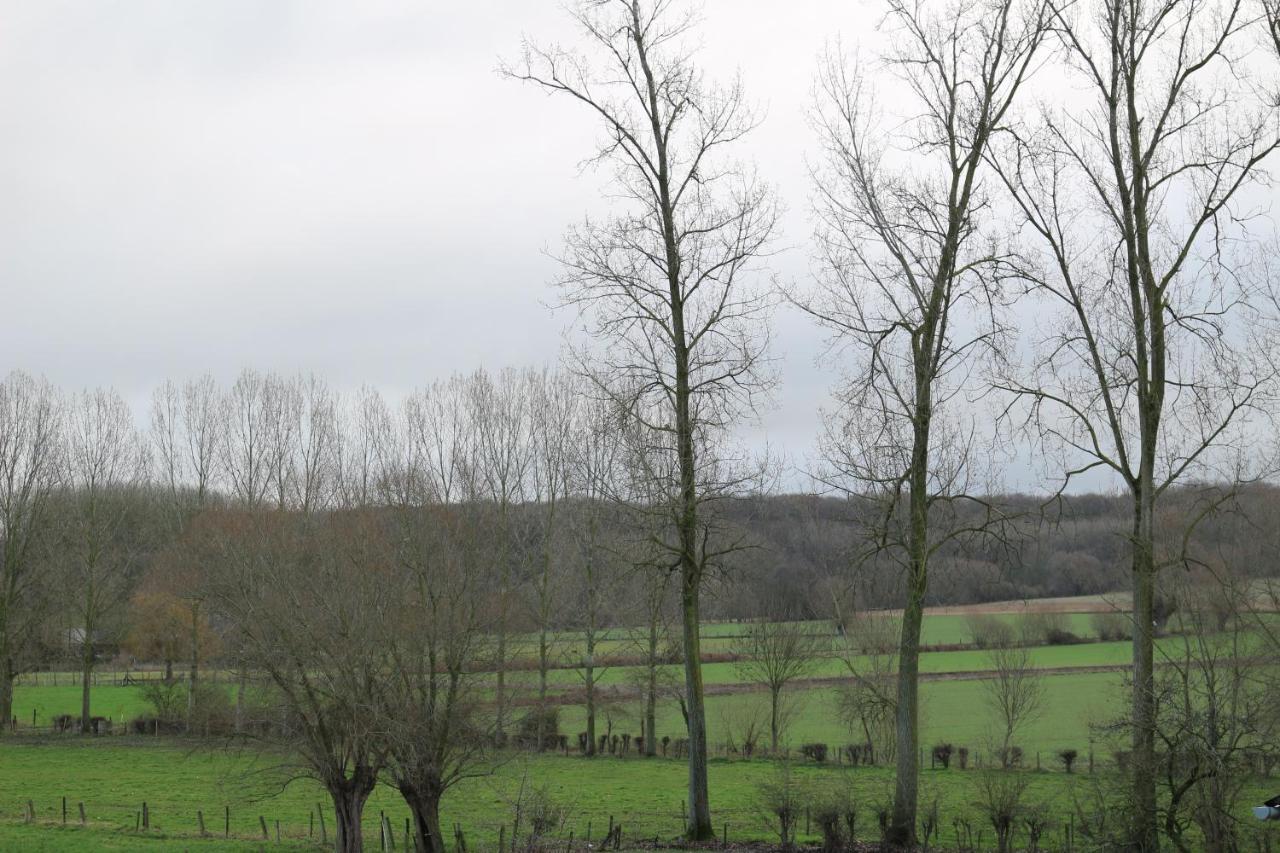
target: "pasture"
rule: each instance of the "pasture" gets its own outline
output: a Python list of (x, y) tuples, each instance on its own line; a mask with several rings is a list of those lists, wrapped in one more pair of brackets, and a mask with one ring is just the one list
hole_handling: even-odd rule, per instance
[[(19, 735), (0, 742), (0, 850), (249, 850), (277, 844), (277, 821), (281, 849), (314, 849), (322, 833), (316, 817), (330, 808), (320, 787), (291, 770), (288, 758), (246, 745), (135, 735), (90, 738), (50, 733), (47, 722), (58, 714), (78, 714), (80, 692), (69, 673), (24, 678), (15, 693)], [(536, 785), (568, 809), (562, 835), (601, 836), (611, 818), (625, 825), (628, 839), (672, 839), (679, 833), (686, 767), (675, 755), (644, 760), (634, 754), (586, 758), (570, 754), (503, 753), (491, 773), (465, 782), (445, 796), (444, 825), (462, 827), (473, 850), (495, 843), (500, 827), (510, 825), (519, 793)], [(1113, 773), (1112, 746), (1097, 739), (1097, 726), (1115, 718), (1124, 707), (1123, 669), (1130, 651), (1125, 641), (1035, 647), (1030, 658), (1044, 673), (1044, 709), (1016, 738), (1025, 755), (1026, 799), (1059, 834), (1074, 821), (1072, 804)], [(991, 655), (977, 648), (926, 652), (922, 658), (923, 802), (938, 801), (943, 845), (953, 843), (959, 820), (981, 828), (977, 781), (992, 771), (974, 768), (985, 754), (989, 767), (996, 737), (984, 677)], [(875, 838), (875, 811), (888, 797), (893, 773), (886, 767), (849, 767), (831, 758), (822, 766), (799, 756), (800, 744), (826, 743), (834, 753), (854, 738), (838, 709), (844, 661), (821, 653), (785, 696), (789, 722), (785, 735), (794, 782), (814, 797), (833, 790), (848, 790), (859, 804), (864, 837)], [(783, 761), (741, 758), (724, 748), (767, 707), (767, 693), (744, 680), (736, 662), (707, 663), (708, 721), (716, 755), (710, 768), (716, 829), (738, 840), (769, 839), (775, 830), (761, 815), (760, 786), (778, 776)], [(629, 666), (604, 669), (597, 732), (638, 734), (642, 711)], [(94, 712), (122, 722), (150, 711), (139, 689), (105, 681), (93, 691)], [(367, 836), (376, 840), (381, 814), (386, 813), (401, 845), (407, 811), (395, 790), (378, 788), (364, 817)], [(970, 642), (966, 615), (934, 612), (925, 621), (927, 643), (954, 647)], [(580, 673), (568, 667), (577, 637), (557, 636), (560, 667), (549, 672), (551, 685), (562, 692), (580, 684)], [(975, 757), (969, 769), (931, 767), (927, 747), (940, 742), (968, 747)], [(658, 737), (680, 738), (683, 726), (678, 703), (670, 696), (658, 705)], [(568, 700), (560, 708), (559, 727), (572, 745), (584, 725), (585, 708)], [(716, 652), (731, 649), (743, 625), (708, 625), (708, 643)], [(1056, 753), (1067, 748), (1080, 752), (1075, 774), (1065, 773)], [(536, 672), (521, 670), (511, 680), (526, 694), (536, 683)], [(1089, 614), (1070, 614), (1070, 627), (1087, 636)], [(143, 801), (150, 812), (150, 831), (138, 830)], [(87, 824), (79, 826), (78, 803), (85, 804)], [(203, 812), (206, 836), (199, 835), (197, 812)], [(812, 622), (813, 632), (831, 632), (829, 625)], [(817, 840), (814, 826), (801, 838)], [(1259, 783), (1258, 796), (1274, 794)], [(63, 797), (70, 811), (63, 825)], [(1097, 771), (1088, 772), (1092, 752)], [(619, 649), (629, 640), (614, 636)]]

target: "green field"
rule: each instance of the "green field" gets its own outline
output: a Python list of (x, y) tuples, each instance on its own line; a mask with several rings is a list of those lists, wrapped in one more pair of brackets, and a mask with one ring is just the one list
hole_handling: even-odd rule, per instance
[[(319, 840), (314, 805), (330, 810), (323, 792), (279, 757), (224, 744), (132, 735), (92, 738), (50, 734), (47, 721), (56, 714), (78, 714), (81, 693), (71, 675), (46, 673), (25, 679), (17, 688), (15, 713), (25, 729), (35, 715), (37, 730), (0, 742), (0, 850), (261, 850), (262, 819), (274, 847), (277, 820), (284, 845), (313, 849)], [(462, 826), (473, 849), (494, 843), (499, 827), (510, 823), (514, 798), (522, 785), (540, 785), (571, 810), (563, 833), (601, 835), (611, 816), (625, 825), (631, 838), (672, 838), (679, 832), (686, 768), (677, 758), (581, 757), (506, 753), (488, 776), (467, 781), (446, 797), (444, 822)], [(1125, 700), (1122, 671), (1073, 671), (1081, 668), (1122, 666), (1129, 659), (1129, 643), (1093, 643), (1032, 649), (1033, 665), (1045, 669), (1043, 712), (1016, 737), (1026, 756), (1029, 802), (1057, 821), (1065, 820), (1080, 786), (1112, 774), (1111, 745), (1094, 741), (1094, 727), (1115, 718)], [(769, 839), (773, 829), (761, 819), (758, 786), (778, 774), (779, 761), (741, 760), (724, 752), (724, 742), (750, 718), (764, 719), (768, 694), (747, 683), (735, 663), (707, 663), (708, 725), (714, 755), (711, 773), (713, 808), (719, 831), (727, 823), (734, 839)], [(892, 773), (886, 768), (820, 767), (798, 758), (799, 745), (818, 741), (836, 749), (855, 740), (839, 714), (837, 678), (846, 673), (840, 658), (817, 657), (805, 678), (828, 679), (799, 685), (786, 694), (793, 715), (785, 736), (797, 780), (811, 798), (846, 786), (856, 794), (863, 817), (863, 836), (874, 838), (874, 809), (887, 800)], [(934, 678), (921, 686), (921, 740), (925, 748), (942, 741), (990, 757), (995, 741), (985, 681), (972, 676), (991, 667), (986, 651), (963, 650), (924, 653), (920, 669)], [(922, 774), (925, 803), (937, 797), (949, 844), (955, 816), (981, 822), (975, 799), (983, 770), (927, 769)], [(627, 666), (604, 669), (597, 732), (639, 734), (641, 708)], [(94, 713), (125, 721), (150, 711), (137, 687), (110, 686), (110, 679), (93, 690)], [(394, 790), (379, 788), (366, 812), (366, 833), (375, 841), (379, 813), (385, 811), (401, 834), (407, 812)], [(926, 636), (936, 645), (967, 643), (967, 616), (933, 615), (926, 620)], [(678, 702), (666, 698), (659, 706), (657, 733), (675, 739), (684, 735)], [(562, 706), (559, 727), (573, 745), (586, 722), (582, 706)], [(742, 624), (708, 625), (707, 636), (728, 648)], [(576, 670), (552, 670), (550, 684), (561, 690), (581, 683)], [(1077, 774), (1065, 774), (1055, 753), (1068, 747), (1080, 752)], [(150, 833), (134, 829), (144, 800), (153, 818)], [(520, 671), (511, 680), (527, 689), (536, 684), (536, 672)], [(203, 811), (210, 838), (198, 837), (197, 810)], [(35, 825), (22, 821), (28, 799), (37, 811)], [(89, 826), (79, 828), (77, 803), (85, 803)], [(1074, 614), (1072, 626), (1084, 632), (1087, 615)], [(62, 798), (69, 803), (68, 826), (62, 824)], [(1087, 772), (1090, 753), (1096, 757), (1096, 775)], [(561, 646), (571, 647), (577, 638), (561, 635)], [(811, 623), (815, 633), (826, 630), (824, 623)], [(223, 821), (230, 808), (229, 838)], [(674, 680), (680, 667), (665, 667)]]

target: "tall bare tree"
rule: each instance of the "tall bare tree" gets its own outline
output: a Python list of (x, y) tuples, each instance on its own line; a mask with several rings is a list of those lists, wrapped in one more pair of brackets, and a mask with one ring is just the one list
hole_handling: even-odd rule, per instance
[(573, 507), (570, 527), (573, 604), (580, 618), (573, 623), (583, 643), (580, 654), (573, 648), (583, 685), (586, 715), (586, 751), (591, 757), (597, 754), (596, 730), (599, 682), (605, 671), (596, 657), (599, 643), (620, 611), (615, 600), (619, 587), (618, 556), (616, 552), (618, 507), (615, 490), (619, 469), (616, 413), (609, 401), (589, 400), (580, 405), (577, 422), (573, 423), (570, 486), (577, 500)]
[(679, 465), (670, 495), (670, 522), (676, 534), (670, 562), (680, 573), (689, 746), (689, 837), (702, 840), (713, 836), (707, 785), (707, 743), (699, 638), (700, 593), (714, 546), (707, 541), (706, 501), (724, 486), (712, 457), (702, 455), (753, 406), (767, 379), (762, 370), (767, 302), (749, 276), (774, 230), (777, 210), (767, 189), (725, 153), (756, 124), (737, 81), (724, 88), (709, 84), (695, 65), (691, 45), (694, 15), (669, 0), (582, 0), (570, 11), (591, 52), (587, 54), (526, 44), (521, 63), (504, 68), (508, 75), (579, 103), (599, 122), (604, 139), (590, 160), (613, 169), (612, 197), (622, 200), (617, 214), (571, 229), (562, 261), (564, 302), (580, 309), (587, 334), (603, 345), (584, 362), (603, 387), (628, 390), (624, 404), (667, 444)]
[(516, 546), (515, 510), (528, 496), (530, 467), (532, 462), (529, 408), (529, 384), (519, 371), (508, 369), (491, 376), (482, 370), (469, 377), (466, 384), (470, 427), (474, 432), (471, 454), (471, 475), (478, 488), (478, 494), (489, 506), (493, 516), (494, 535), (501, 548), (494, 561), (494, 599), (498, 605), (493, 652), (496, 672), (496, 733), (500, 740), (504, 738), (509, 699), (506, 682), (513, 601), (517, 564), (524, 556)]
[(907, 580), (898, 658), (896, 791), (888, 840), (899, 845), (914, 843), (918, 794), (918, 676), (920, 633), (931, 558), (945, 544), (999, 519), (997, 511), (977, 495), (976, 422), (964, 396), (978, 359), (1002, 358), (1003, 281), (1013, 267), (993, 228), (985, 158), (1034, 65), (1045, 30), (1044, 8), (1033, 0), (992, 0), (964, 6), (888, 0), (886, 63), (901, 77), (891, 121), (883, 121), (867, 74), (833, 53), (821, 65), (815, 119), (825, 152), (816, 174), (820, 285), (795, 301), (831, 332), (833, 348), (852, 359), (823, 443), (830, 468), (826, 482), (870, 503), (863, 559), (896, 561)]
[(746, 681), (762, 685), (769, 693), (770, 711), (769, 721), (771, 750), (774, 754), (778, 753), (785, 720), (784, 707), (784, 692), (790, 684), (813, 670), (822, 654), (830, 650), (829, 638), (813, 633), (812, 627), (801, 622), (760, 618), (744, 627), (744, 635), (735, 642), (734, 649), (739, 658), (735, 668)]
[[(530, 492), (537, 505), (538, 533), (533, 539), (539, 549), (533, 574), (533, 613), (538, 632), (538, 701), (540, 711), (547, 708), (548, 673), (555, 653), (554, 633), (567, 572), (561, 563), (566, 549), (564, 541), (564, 505), (571, 485), (572, 443), (577, 436), (578, 394), (568, 376), (543, 371), (528, 373), (531, 457), (529, 469)], [(544, 731), (545, 714), (538, 716), (537, 747), (541, 751), (549, 733)]]
[(142, 542), (145, 526), (139, 492), (147, 477), (149, 456), (126, 403), (115, 391), (97, 389), (76, 395), (65, 422), (65, 452), (66, 515), (64, 529), (67, 578), (70, 591), (68, 611), (79, 634), (82, 683), (81, 732), (91, 732), (91, 690), (99, 637), (120, 627), (111, 623), (134, 589), (141, 568)]
[(48, 614), (52, 578), (49, 572), (43, 572), (39, 552), (47, 546), (50, 532), (50, 498), (62, 480), (60, 404), (51, 384), (20, 372), (12, 372), (0, 380), (0, 731), (8, 728), (12, 720), (14, 679), (30, 663), (31, 642), (39, 635), (38, 627)]
[(1027, 404), (1027, 422), (1044, 449), (1062, 453), (1063, 490), (1085, 473), (1102, 471), (1121, 483), (1133, 501), (1129, 532), (1133, 597), (1133, 850), (1157, 848), (1154, 635), (1157, 575), (1156, 522), (1160, 501), (1178, 481), (1190, 478), (1234, 481), (1260, 473), (1254, 417), (1272, 394), (1275, 344), (1254, 266), (1250, 188), (1265, 185), (1264, 163), (1277, 147), (1276, 56), (1256, 52), (1260, 22), (1254, 6), (1240, 0), (1100, 0), (1083, 4), (1055, 4), (1052, 21), (1080, 101), (1044, 110), (993, 157), (1041, 254), (1035, 284), (1047, 310), (1031, 367), (1005, 384)]
[(482, 565), (501, 549), (489, 534), (488, 516), (477, 511), (473, 492), (458, 476), (470, 437), (465, 431), (454, 429), (451, 383), (416, 392), (406, 402), (396, 428), (404, 431), (383, 481), (396, 535), (401, 605), (386, 639), (391, 658), (386, 685), (376, 709), (387, 744), (388, 774), (414, 816), (416, 850), (443, 853), (445, 849), (439, 814), (441, 797), (458, 781), (483, 771), (489, 732), (481, 700), (477, 694), (477, 673), (484, 669), (495, 610), (485, 588), (490, 577)]
[(1012, 762), (1014, 737), (1043, 711), (1044, 681), (1033, 662), (1031, 650), (1025, 645), (992, 648), (988, 653), (990, 677), (982, 682), (988, 704), (1000, 724), (1000, 738), (999, 757), (1004, 767), (1008, 768)]
[(207, 374), (179, 386), (171, 380), (166, 381), (153, 392), (151, 416), (151, 446), (154, 478), (165, 495), (172, 547), (152, 567), (145, 584), (153, 593), (161, 591), (186, 603), (189, 613), (190, 680), (188, 694), (188, 720), (193, 716), (198, 693), (202, 637), (208, 633), (202, 626), (208, 621), (201, 613), (201, 585), (198, 581), (199, 569), (179, 545), (193, 515), (204, 510), (214, 498), (218, 482), (221, 429), (218, 389), (212, 377)]

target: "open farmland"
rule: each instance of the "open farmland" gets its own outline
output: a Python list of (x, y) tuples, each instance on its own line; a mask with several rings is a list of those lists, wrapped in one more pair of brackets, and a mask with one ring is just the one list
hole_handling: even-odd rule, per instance
[[(48, 732), (48, 719), (78, 711), (79, 689), (64, 673), (25, 677), (15, 697), (21, 736), (0, 743), (0, 850), (259, 850), (264, 820), (274, 847), (278, 820), (282, 848), (317, 849), (319, 838), (316, 808), (329, 809), (324, 791), (309, 779), (294, 779), (288, 756), (257, 748), (252, 742), (196, 741), (155, 736), (119, 735), (86, 739)], [(970, 768), (942, 769), (925, 757), (921, 783), (926, 803), (936, 800), (945, 824), (942, 842), (953, 843), (957, 819), (981, 828), (983, 817), (974, 801), (977, 779), (1011, 773), (1025, 777), (1028, 801), (1043, 809), (1057, 841), (1073, 820), (1073, 803), (1095, 782), (1115, 774), (1111, 748), (1095, 729), (1123, 711), (1125, 643), (1088, 642), (1030, 649), (1034, 665), (1044, 671), (1044, 709), (1018, 735), (1026, 756), (1022, 771), (975, 770), (982, 757), (991, 765), (996, 735), (988, 695), (989, 652), (977, 649), (930, 652), (922, 657), (922, 742), (966, 746), (972, 753)], [(728, 749), (747, 720), (760, 717), (767, 696), (758, 686), (743, 680), (735, 662), (707, 663), (708, 718), (714, 750), (711, 768), (719, 833), (727, 826), (733, 840), (768, 840), (775, 830), (761, 815), (760, 792), (789, 762), (797, 785), (815, 796), (834, 789), (850, 790), (861, 808), (864, 837), (875, 838), (875, 810), (888, 801), (892, 775), (887, 767), (850, 767), (833, 755), (854, 738), (839, 711), (843, 661), (824, 654), (785, 697), (792, 715), (785, 732), (790, 760), (748, 759)], [(675, 838), (680, 832), (685, 764), (673, 756), (644, 759), (634, 753), (584, 758), (571, 748), (568, 755), (507, 750), (490, 773), (463, 783), (449, 792), (443, 804), (445, 826), (461, 826), (473, 850), (496, 844), (499, 831), (508, 832), (522, 785), (534, 784), (568, 808), (561, 837), (601, 836), (611, 818), (624, 826), (631, 841)], [(637, 733), (641, 711), (629, 666), (606, 669), (599, 726), (626, 733)], [(93, 693), (96, 711), (122, 724), (151, 710), (137, 687), (112, 685), (107, 674)], [(378, 837), (379, 816), (386, 813), (401, 845), (406, 812), (396, 791), (380, 787), (369, 802), (363, 825), (368, 838)], [(946, 646), (972, 643), (964, 614), (929, 614), (924, 632)], [(684, 729), (677, 701), (668, 697), (659, 704), (658, 733), (676, 739)], [(583, 708), (566, 693), (560, 706), (559, 730), (571, 738), (583, 727)], [(799, 755), (800, 744), (828, 743), (833, 756), (820, 765)], [(709, 625), (708, 637), (732, 645), (743, 624)], [(1056, 754), (1067, 748), (1080, 752), (1075, 774), (1066, 774)], [(578, 675), (569, 668), (551, 671), (557, 689), (571, 687)], [(137, 830), (143, 801), (150, 812), (151, 830)], [(816, 622), (802, 626), (815, 633), (832, 633), (829, 624)], [(203, 814), (209, 838), (198, 835), (197, 811)], [(1080, 614), (1068, 623), (1085, 631), (1088, 615)], [(80, 827), (77, 804), (84, 802), (88, 823)], [(817, 829), (811, 825), (800, 840), (817, 841)], [(1269, 796), (1264, 779), (1249, 789)], [(62, 823), (63, 797), (69, 804), (68, 825)], [(528, 671), (520, 673), (523, 691), (531, 686)], [(35, 809), (35, 822), (27, 822), (26, 801)], [(558, 640), (570, 649), (575, 638), (565, 634)], [(1021, 614), (1007, 613), (1002, 617), (1016, 623)]]

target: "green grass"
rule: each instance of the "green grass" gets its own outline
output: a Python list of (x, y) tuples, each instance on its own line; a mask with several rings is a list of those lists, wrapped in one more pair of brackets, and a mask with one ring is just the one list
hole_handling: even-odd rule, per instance
[[(259, 814), (266, 818), (273, 837), (276, 819), (290, 848), (315, 849), (315, 841), (308, 839), (308, 814), (317, 801), (332, 815), (321, 790), (308, 779), (284, 785), (286, 774), (273, 769), (276, 760), (251, 754), (191, 748), (179, 742), (124, 739), (68, 742), (46, 737), (38, 740), (0, 743), (0, 849), (66, 851), (115, 850), (248, 850), (260, 848)], [(673, 838), (679, 831), (686, 769), (681, 761), (516, 755), (499, 766), (491, 776), (466, 781), (446, 796), (442, 816), (446, 825), (462, 824), (474, 849), (493, 844), (500, 826), (511, 826), (512, 802), (522, 785), (539, 785), (569, 810), (566, 830), (583, 839), (589, 826), (597, 839), (612, 818), (623, 824), (628, 838)], [(767, 761), (716, 760), (709, 765), (713, 814), (718, 833), (727, 822), (731, 839), (769, 839), (773, 829), (761, 816), (759, 785), (777, 778), (778, 765)], [(858, 802), (863, 837), (873, 837), (875, 805), (887, 801), (892, 775), (887, 769), (794, 765), (793, 778), (809, 804), (827, 792), (848, 788)], [(922, 770), (922, 803), (937, 799), (948, 842), (952, 818), (959, 816), (981, 823), (978, 805), (980, 771)], [(1025, 771), (1026, 802), (1040, 808), (1055, 825), (1066, 819), (1076, 791), (1090, 782), (1088, 775)], [(407, 811), (393, 791), (379, 787), (366, 809), (365, 838), (375, 840), (378, 816), (383, 810), (402, 833)], [(204, 810), (208, 829), (221, 836), (223, 807), (230, 806), (232, 840), (196, 836), (196, 809)], [(61, 827), (61, 797), (69, 797), (71, 824), (76, 822), (75, 803), (84, 802), (90, 818), (88, 828)], [(152, 814), (153, 831), (135, 832), (135, 814), (145, 799)], [(16, 817), (27, 798), (37, 806), (37, 825), (27, 826)], [(816, 840), (816, 828), (803, 838)]]
[[(1044, 712), (1021, 731), (1015, 741), (1027, 751), (1029, 762), (1034, 762), (1037, 750), (1046, 769), (1059, 767), (1055, 753), (1068, 747), (1078, 750), (1084, 762), (1091, 739), (1091, 724), (1103, 723), (1117, 716), (1125, 696), (1117, 674), (1086, 674), (1047, 677), (1045, 681)], [(944, 741), (989, 753), (993, 735), (984, 682), (978, 681), (928, 682), (921, 685), (921, 739), (925, 746)], [(829, 743), (833, 748), (858, 740), (839, 717), (837, 690), (829, 688), (787, 692), (785, 701), (796, 709), (788, 728), (786, 740), (794, 747), (810, 742)], [(710, 743), (719, 747), (732, 733), (739, 738), (743, 724), (753, 716), (767, 721), (767, 693), (754, 692), (707, 697), (707, 719)], [(609, 707), (616, 733), (639, 734), (642, 709), (637, 701)], [(683, 721), (676, 701), (660, 702), (657, 718), (658, 736), (682, 737)], [(572, 705), (561, 710), (561, 729), (575, 744), (577, 732), (585, 730), (585, 708)], [(606, 722), (603, 712), (597, 719), (597, 734), (605, 732)]]

